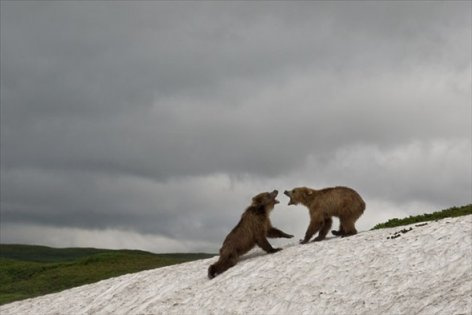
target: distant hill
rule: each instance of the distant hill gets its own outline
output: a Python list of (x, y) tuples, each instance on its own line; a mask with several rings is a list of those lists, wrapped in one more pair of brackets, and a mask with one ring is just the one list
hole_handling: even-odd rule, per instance
[(0, 258), (14, 259), (19, 260), (42, 262), (48, 262), (71, 261), (90, 256), (100, 254), (117, 254), (140, 255), (147, 255), (164, 258), (187, 259), (191, 260), (211, 257), (216, 254), (198, 253), (180, 253), (156, 254), (140, 250), (129, 250), (125, 249), (121, 250), (99, 249), (95, 248), (56, 248), (44, 246), (15, 244), (0, 244)]
[(155, 254), (138, 250), (113, 250), (90, 248), (53, 248), (44, 246), (0, 244), (0, 304), (54, 292), (89, 283), (125, 274), (211, 257), (216, 254), (196, 253)]

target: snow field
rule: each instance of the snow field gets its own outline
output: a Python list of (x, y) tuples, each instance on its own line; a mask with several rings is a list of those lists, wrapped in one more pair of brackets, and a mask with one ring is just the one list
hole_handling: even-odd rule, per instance
[(346, 238), (333, 238), (320, 242), (301, 245), (291, 242), (276, 254), (269, 254), (257, 249), (244, 256), (237, 265), (212, 280), (207, 279), (207, 267), (216, 261), (217, 257), (122, 276), (48, 295), (0, 306), (1, 315), (14, 314), (429, 314), (472, 314), (472, 215), (455, 218), (450, 218), (420, 226), (410, 225), (413, 229), (394, 239), (386, 238), (406, 227), (368, 231)]

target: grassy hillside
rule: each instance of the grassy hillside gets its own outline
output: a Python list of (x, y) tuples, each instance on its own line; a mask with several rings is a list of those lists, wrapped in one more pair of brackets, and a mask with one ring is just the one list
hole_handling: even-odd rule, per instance
[(437, 220), (449, 217), (455, 217), (472, 214), (472, 204), (459, 207), (454, 207), (440, 211), (433, 212), (433, 213), (414, 216), (410, 216), (402, 219), (394, 218), (386, 222), (375, 225), (371, 230), (394, 227), (429, 221)]
[(70, 248), (60, 249), (41, 246), (17, 245), (10, 245), (0, 244), (0, 305), (14, 301), (59, 291), (81, 285), (125, 274), (215, 256), (212, 254), (154, 254), (142, 251), (126, 250), (108, 250), (89, 248)]

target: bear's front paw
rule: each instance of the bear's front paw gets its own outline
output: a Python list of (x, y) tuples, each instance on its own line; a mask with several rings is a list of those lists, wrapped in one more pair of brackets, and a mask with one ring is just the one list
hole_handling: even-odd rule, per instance
[(293, 238), (295, 236), (293, 235), (287, 235), (286, 238)]
[(282, 248), (275, 248), (273, 252), (274, 253), (282, 250)]
[(300, 239), (299, 242), (300, 244), (304, 244), (308, 243), (308, 242), (302, 239)]

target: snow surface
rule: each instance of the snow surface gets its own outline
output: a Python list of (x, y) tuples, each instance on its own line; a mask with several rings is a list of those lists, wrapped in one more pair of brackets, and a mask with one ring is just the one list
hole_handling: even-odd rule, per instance
[[(413, 225), (402, 227), (363, 232), (347, 238), (332, 238), (325, 241), (303, 245), (289, 244), (280, 252), (268, 255), (260, 250), (254, 250), (247, 255), (235, 266), (212, 280), (207, 279), (207, 268), (217, 257), (122, 276), (48, 295), (0, 306), (0, 314), (223, 314), (472, 314), (472, 215), (455, 218), (450, 218), (420, 226)], [(414, 229), (394, 239), (386, 239), (395, 233), (410, 227)]]

